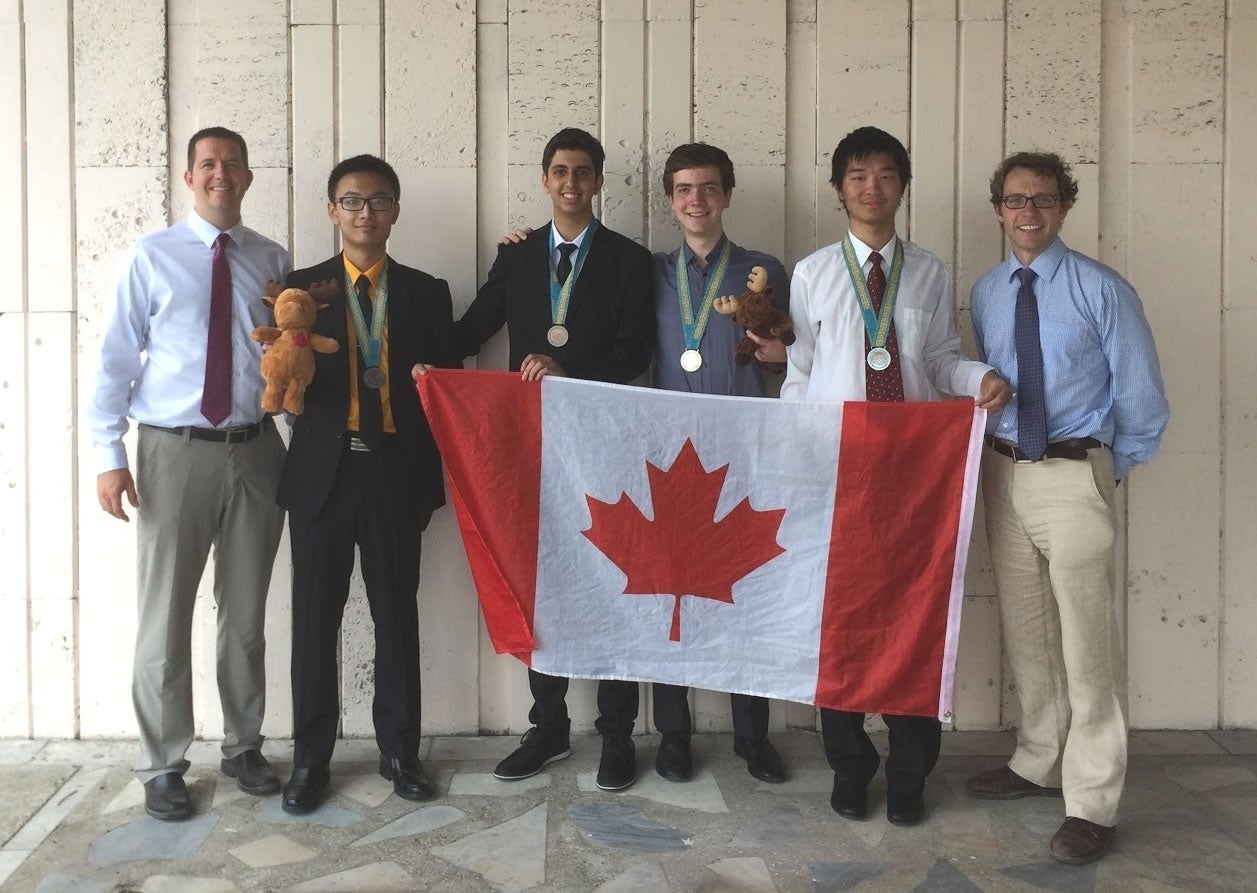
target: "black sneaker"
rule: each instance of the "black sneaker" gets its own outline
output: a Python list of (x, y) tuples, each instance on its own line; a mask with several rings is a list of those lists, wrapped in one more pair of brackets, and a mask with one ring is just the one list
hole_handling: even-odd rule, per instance
[(630, 787), (636, 780), (635, 748), (631, 737), (627, 735), (609, 734), (603, 736), (602, 754), (596, 779), (596, 784), (599, 789), (606, 791), (618, 791)]
[(498, 764), (493, 775), (500, 780), (511, 781), (524, 779), (535, 775), (547, 764), (569, 757), (571, 753), (569, 740), (566, 735), (560, 737), (543, 732), (539, 727), (533, 727), (522, 736), (520, 746)]

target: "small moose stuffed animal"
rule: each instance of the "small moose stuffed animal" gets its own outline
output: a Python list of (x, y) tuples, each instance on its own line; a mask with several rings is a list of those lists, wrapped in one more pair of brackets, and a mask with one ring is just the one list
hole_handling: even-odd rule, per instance
[[(716, 299), (712, 307), (723, 315), (732, 315), (737, 324), (763, 338), (777, 338), (786, 346), (792, 345), (796, 339), (789, 315), (772, 305), (773, 290), (767, 286), (768, 274), (764, 267), (754, 265), (747, 280), (747, 290), (739, 297), (725, 296)], [(735, 351), (735, 362), (742, 366), (749, 365), (759, 347), (751, 338), (745, 336), (737, 343)]]
[(262, 354), (260, 369), (266, 385), (260, 404), (264, 412), (273, 413), (281, 409), (298, 416), (304, 411), (304, 392), (314, 378), (315, 367), (314, 352), (333, 353), (339, 350), (339, 343), (333, 338), (311, 333), (318, 312), (329, 305), (317, 299), (328, 295), (327, 288), (336, 289), (336, 283), (315, 283), (309, 291), (295, 288), (285, 288), (283, 284), (269, 279), (264, 288), (264, 301), (273, 308), (276, 326), (259, 326), (251, 334), (252, 340), (272, 346)]

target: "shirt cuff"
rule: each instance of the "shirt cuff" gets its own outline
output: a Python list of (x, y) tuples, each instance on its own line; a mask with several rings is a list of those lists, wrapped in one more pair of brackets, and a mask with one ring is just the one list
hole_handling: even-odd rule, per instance
[(114, 444), (94, 448), (96, 464), (99, 474), (119, 469), (125, 469), (129, 468), (125, 446), (119, 442)]

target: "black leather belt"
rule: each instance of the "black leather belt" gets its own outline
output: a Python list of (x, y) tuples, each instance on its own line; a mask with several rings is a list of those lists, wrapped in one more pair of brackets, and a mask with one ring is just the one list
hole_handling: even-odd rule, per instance
[(203, 428), (191, 426), (167, 427), (145, 424), (144, 427), (181, 437), (187, 437), (191, 439), (230, 444), (247, 442), (259, 436), (271, 421), (269, 417), (252, 425), (229, 428)]
[[(1089, 449), (1108, 448), (1106, 444), (1094, 438), (1073, 438), (1059, 441), (1048, 444), (1043, 458), (1057, 458), (1075, 460), (1085, 460)], [(988, 434), (985, 439), (986, 444), (999, 453), (1017, 461), (1034, 461), (1015, 445)]]

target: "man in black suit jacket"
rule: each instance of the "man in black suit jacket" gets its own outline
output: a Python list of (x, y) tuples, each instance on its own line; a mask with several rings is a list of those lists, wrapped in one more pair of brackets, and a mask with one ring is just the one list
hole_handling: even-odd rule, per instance
[(339, 351), (316, 355), (316, 375), (305, 395), (305, 412), (297, 417), (277, 500), (289, 512), (293, 565), (293, 634), (294, 772), (284, 791), (283, 808), (293, 814), (316, 809), (326, 789), (339, 718), (337, 642), (357, 545), (375, 630), (375, 689), (373, 712), (382, 776), (392, 780), (396, 794), (409, 800), (428, 800), (435, 792), (417, 757), (420, 740), (420, 677), (417, 597), (422, 529), (445, 500), (441, 462), (408, 372), (419, 362), (455, 367), (451, 296), (446, 282), (398, 263), (386, 255), (387, 238), (398, 216), (400, 185), (390, 164), (366, 154), (340, 162), (328, 178), (328, 215), (341, 232), (344, 252), (316, 266), (289, 274), (288, 285), (305, 288), (330, 280), (335, 286), (328, 307), (319, 314), (314, 332), (337, 339)]
[[(593, 216), (592, 201), (603, 185), (604, 150), (595, 137), (582, 130), (568, 127), (552, 137), (543, 152), (541, 182), (553, 204), (553, 220), (516, 244), (501, 245), (496, 260), (476, 298), (453, 330), (461, 356), (472, 355), (505, 324), (508, 330), (511, 364), (528, 381), (554, 374), (623, 384), (646, 370), (654, 344), (654, 301), (651, 253), (628, 238), (599, 224)], [(529, 715), (534, 727), (524, 735), (519, 748), (499, 764), (494, 775), (506, 781), (534, 776), (545, 764), (570, 756), (570, 724), (565, 701), (568, 679), (528, 671), (534, 703)], [(631, 733), (638, 709), (638, 682), (603, 681), (598, 684), (599, 728), (604, 744), (596, 783), (604, 790), (620, 790), (635, 782), (636, 766)]]

